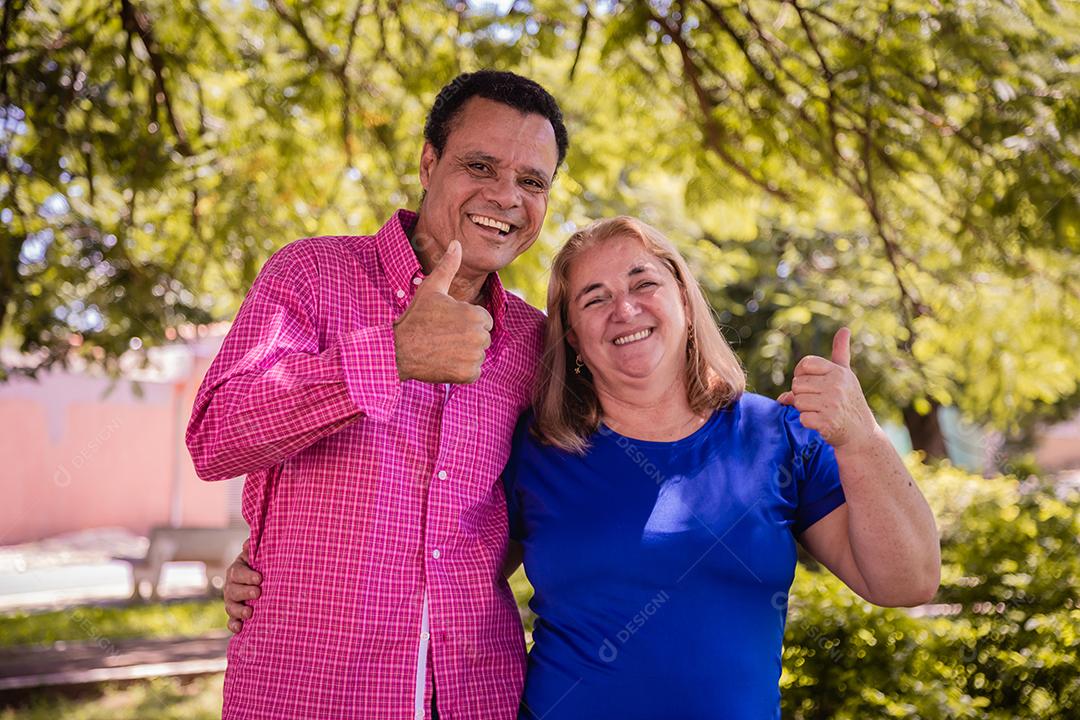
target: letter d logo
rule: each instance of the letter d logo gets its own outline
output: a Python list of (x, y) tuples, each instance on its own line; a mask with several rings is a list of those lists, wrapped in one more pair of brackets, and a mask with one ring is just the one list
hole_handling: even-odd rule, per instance
[(598, 655), (601, 660), (606, 663), (612, 662), (617, 658), (618, 650), (613, 643), (609, 639), (605, 638), (604, 643), (599, 650)]

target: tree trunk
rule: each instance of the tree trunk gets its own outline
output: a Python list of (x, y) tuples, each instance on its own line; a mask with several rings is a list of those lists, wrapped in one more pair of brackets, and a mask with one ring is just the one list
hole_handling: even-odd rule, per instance
[(946, 443), (938, 419), (938, 403), (931, 403), (931, 412), (926, 415), (920, 415), (912, 406), (904, 407), (903, 412), (904, 423), (909, 433), (913, 448), (924, 452), (927, 460), (939, 460), (948, 458)]

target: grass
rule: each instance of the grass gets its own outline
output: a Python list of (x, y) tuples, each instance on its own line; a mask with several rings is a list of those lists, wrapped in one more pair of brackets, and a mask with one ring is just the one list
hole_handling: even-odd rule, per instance
[[(221, 599), (116, 606), (87, 606), (64, 611), (0, 616), (0, 647), (109, 639), (180, 637), (193, 637), (224, 628), (225, 614)], [(119, 684), (105, 684), (81, 691), (76, 695), (58, 695), (53, 692), (44, 693), (19, 706), (0, 709), (0, 720), (173, 720), (216, 720), (220, 718), (223, 674), (191, 678), (163, 678)], [(509, 581), (525, 622), (527, 637), (531, 636), (533, 617), (526, 605), (534, 590), (520, 567)]]
[(196, 637), (225, 627), (226, 618), (223, 603), (219, 598), (155, 604), (137, 604), (121, 606), (86, 606), (68, 610), (39, 613), (19, 613), (0, 617), (0, 647), (27, 645), (48, 645), (58, 641), (92, 641), (104, 638), (114, 639), (139, 638)]
[[(221, 599), (207, 599), (111, 606), (86, 606), (65, 610), (40, 613), (19, 613), (0, 616), (0, 647), (47, 645), (60, 641), (83, 642), (107, 639), (196, 637), (224, 629), (226, 617)], [(150, 720), (207, 720), (220, 718), (223, 674), (191, 678), (162, 678), (121, 684), (111, 683), (80, 690), (77, 694), (62, 694), (50, 689), (35, 694), (15, 707), (0, 709), (0, 720)]]
[(96, 687), (87, 693), (76, 697), (65, 697), (52, 694), (35, 698), (24, 707), (0, 709), (0, 720), (101, 720), (218, 720), (221, 715), (221, 705), (223, 674), (216, 674), (192, 679), (164, 678), (124, 685), (110, 684)]

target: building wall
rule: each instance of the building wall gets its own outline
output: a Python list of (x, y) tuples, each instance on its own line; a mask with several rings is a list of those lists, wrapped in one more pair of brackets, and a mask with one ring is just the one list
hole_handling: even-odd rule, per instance
[(130, 379), (115, 381), (88, 374), (59, 371), (42, 374), (38, 382), (17, 377), (0, 386), (0, 532), (0, 544), (14, 544), (87, 528), (117, 526), (142, 534), (155, 525), (225, 526), (229, 519), (228, 485), (241, 480), (207, 484), (197, 478), (182, 438), (196, 390), (217, 345), (211, 342), (208, 347), (177, 348), (173, 351), (187, 354), (151, 379), (139, 382), (137, 391)]
[(1047, 428), (1041, 433), (1035, 449), (1035, 456), (1036, 462), (1041, 468), (1054, 472), (1080, 468), (1080, 413), (1071, 419)]

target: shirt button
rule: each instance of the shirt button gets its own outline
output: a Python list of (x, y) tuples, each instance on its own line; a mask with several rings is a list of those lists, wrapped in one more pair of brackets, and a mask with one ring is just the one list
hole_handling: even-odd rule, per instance
[(432, 552), (432, 556), (435, 560), (439, 558), (441, 554), (439, 549), (434, 549)]
[(425, 641), (430, 639), (430, 633), (425, 631), (420, 633), (420, 639)]
[(396, 297), (400, 299), (405, 297), (405, 293), (404, 290), (398, 289), (396, 292)]
[(412, 278), (412, 280), (413, 284), (418, 286), (419, 285), (423, 282), (423, 278), (419, 276)]
[(445, 470), (441, 470), (437, 473), (437, 477), (441, 480), (445, 480), (448, 476), (447, 472)]
[(426, 716), (425, 711), (423, 710), (417, 710), (415, 715), (416, 719), (417, 720), (423, 720)]

